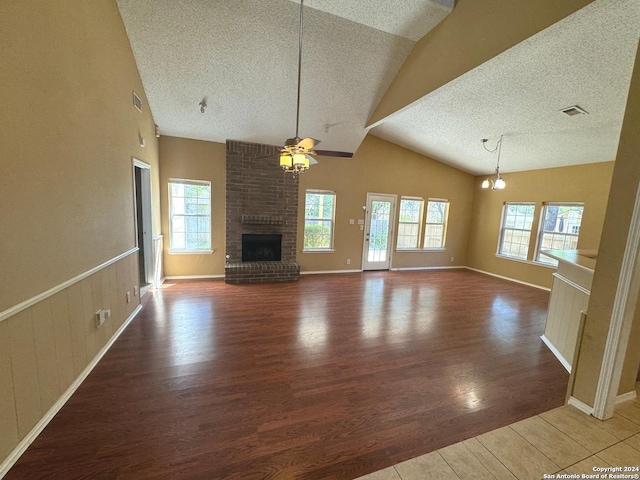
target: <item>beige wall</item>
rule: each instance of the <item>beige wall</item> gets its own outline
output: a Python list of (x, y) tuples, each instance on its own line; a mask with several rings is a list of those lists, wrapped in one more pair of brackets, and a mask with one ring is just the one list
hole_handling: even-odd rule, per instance
[[(366, 192), (393, 194), (429, 198), (446, 198), (450, 200), (449, 226), (445, 252), (394, 252), (392, 268), (435, 266), (465, 266), (472, 194), (473, 176), (377, 138), (369, 135), (351, 160), (318, 156), (319, 163), (300, 177), (300, 194), (297, 260), (303, 271), (351, 270), (361, 268), (363, 234), (356, 222), (365, 216), (362, 207), (366, 202)], [(165, 235), (164, 276), (189, 276), (193, 275), (216, 276), (224, 274), (225, 196), (225, 144), (162, 136), (159, 141), (161, 172), (160, 189), (162, 200), (162, 230)], [(170, 248), (168, 236), (168, 178), (184, 178), (212, 181), (212, 203), (213, 255), (171, 255), (166, 251)], [(337, 194), (335, 244), (335, 253), (303, 253), (304, 193), (306, 189), (334, 190)], [(350, 218), (356, 220), (354, 225), (349, 224)], [(350, 259), (352, 264), (346, 265), (346, 259)]]
[(452, 13), (416, 44), (371, 117), (369, 123), (374, 123), (424, 96), (564, 18), (588, 4), (594, 0), (514, 0), (458, 0)]
[(508, 187), (501, 191), (484, 190), (480, 186), (484, 177), (476, 177), (474, 183), (474, 202), (467, 265), (473, 268), (525, 282), (549, 288), (551, 287), (553, 268), (496, 257), (503, 207), (505, 202), (536, 202), (536, 208), (529, 252), (529, 260), (533, 258), (542, 206), (542, 202), (584, 202), (584, 212), (580, 232), (578, 247), (584, 249), (598, 249), (614, 162), (592, 164), (503, 174)]
[[(0, 323), (0, 426), (0, 464), (58, 400), (85, 369), (139, 304), (139, 297), (134, 295), (133, 287), (138, 281), (138, 256), (133, 253), (67, 288)], [(111, 315), (100, 328), (96, 328), (95, 312), (102, 309), (111, 309)], [(131, 293), (131, 302), (126, 302), (126, 291)]]
[[(363, 206), (366, 202), (367, 192), (393, 194), (399, 196), (414, 196), (427, 198), (444, 198), (450, 200), (449, 224), (445, 252), (393, 252), (392, 268), (465, 265), (473, 189), (473, 176), (403, 148), (369, 135), (364, 141), (352, 159), (341, 159), (326, 157), (318, 157), (319, 164), (313, 166), (300, 177), (300, 195), (298, 225), (298, 252), (297, 259), (302, 271), (323, 271), (361, 269), (362, 265), (363, 233), (356, 222), (364, 218)], [(302, 253), (304, 225), (304, 198), (306, 189), (332, 190), (336, 192), (336, 207), (334, 253)], [(349, 225), (349, 219), (355, 219), (354, 225)], [(347, 258), (351, 260), (350, 266), (345, 263)], [(452, 255), (455, 262), (449, 261)]]
[[(577, 366), (573, 396), (589, 405), (593, 406), (616, 293), (634, 204), (640, 183), (640, 163), (639, 159), (640, 145), (640, 59), (640, 50), (638, 50), (631, 82), (611, 186), (600, 245), (600, 251), (595, 271), (581, 349)], [(631, 357), (637, 358), (640, 344), (631, 342), (627, 351), (627, 367), (623, 372), (620, 387), (628, 386), (632, 377), (637, 374), (638, 366), (631, 365)], [(633, 303), (638, 292), (630, 292)], [(640, 316), (636, 311), (635, 324)]]
[[(0, 217), (0, 312), (109, 260), (135, 246), (132, 169), (132, 156), (152, 165), (155, 182), (155, 233), (159, 232), (159, 197), (157, 193), (157, 144), (154, 134), (154, 124), (130, 47), (115, 1), (88, 2), (76, 0), (49, 2), (26, 0), (0, 2), (0, 43), (3, 47), (0, 74), (0, 143), (2, 147), (0, 185), (3, 200)], [(143, 114), (131, 105), (134, 89), (144, 102)], [(138, 133), (146, 139), (146, 149), (139, 146)]]
[[(73, 383), (140, 303), (133, 290), (138, 283), (138, 259), (135, 234), (132, 156), (152, 165), (154, 234), (160, 231), (157, 146), (153, 119), (115, 1), (66, 0), (53, 2), (27, 1), (0, 1), (0, 43), (2, 47), (0, 75), (0, 192), (0, 333), (0, 459), (1, 463)], [(109, 308), (113, 314), (100, 329), (95, 326), (95, 311)], [(142, 114), (132, 106), (132, 91), (136, 91), (144, 103)], [(146, 139), (146, 148), (139, 147), (139, 134)], [(50, 290), (55, 294), (39, 296)]]
[[(160, 190), (162, 217), (161, 221), (164, 238), (164, 276), (224, 275), (225, 258), (225, 177), (226, 167), (225, 144), (180, 138), (162, 136), (159, 141), (160, 155)], [(168, 181), (172, 178), (210, 181), (212, 190), (212, 244), (213, 254), (170, 254), (168, 191)]]

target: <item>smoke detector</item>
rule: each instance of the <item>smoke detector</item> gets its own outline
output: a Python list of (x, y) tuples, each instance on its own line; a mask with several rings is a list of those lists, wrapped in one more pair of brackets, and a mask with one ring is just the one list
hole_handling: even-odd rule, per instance
[(574, 106), (567, 107), (560, 110), (563, 113), (571, 117), (584, 114), (588, 114), (588, 112), (579, 106), (577, 105), (572, 105)]

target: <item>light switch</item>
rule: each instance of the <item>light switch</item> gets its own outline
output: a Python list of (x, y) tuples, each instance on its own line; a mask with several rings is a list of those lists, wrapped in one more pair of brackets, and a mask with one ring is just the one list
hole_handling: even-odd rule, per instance
[(354, 219), (350, 219), (349, 222), (349, 224), (353, 225), (355, 224), (355, 220)]

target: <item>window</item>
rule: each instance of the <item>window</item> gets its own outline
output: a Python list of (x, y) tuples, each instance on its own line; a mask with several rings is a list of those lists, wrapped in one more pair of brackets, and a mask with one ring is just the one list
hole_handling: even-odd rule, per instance
[(169, 179), (170, 251), (180, 253), (211, 253), (211, 186), (210, 182), (190, 180)]
[(334, 217), (335, 209), (335, 193), (327, 191), (308, 190), (306, 193), (305, 207), (304, 248), (307, 251), (330, 251), (333, 247)]
[(419, 198), (406, 197), (402, 197), (400, 202), (399, 223), (398, 228), (397, 249), (415, 249), (419, 247), (420, 227), (424, 200)]
[(535, 204), (525, 203), (505, 203), (503, 211), (502, 227), (498, 254), (508, 257), (523, 260), (527, 260), (532, 226), (535, 209)]
[(535, 261), (550, 265), (558, 265), (557, 261), (541, 253), (541, 250), (556, 249), (566, 250), (576, 249), (583, 211), (583, 204), (575, 204), (545, 203), (543, 207), (543, 212), (541, 220), (539, 240)]
[(443, 248), (445, 244), (447, 218), (449, 202), (446, 200), (434, 200), (430, 199), (427, 203), (425, 228), (424, 243), (423, 245), (425, 249)]

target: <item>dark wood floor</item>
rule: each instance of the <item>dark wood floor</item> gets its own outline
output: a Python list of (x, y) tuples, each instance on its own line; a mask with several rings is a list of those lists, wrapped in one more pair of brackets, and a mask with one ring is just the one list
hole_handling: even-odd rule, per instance
[(230, 286), (220, 281), (177, 282), (145, 297), (144, 308), (83, 384), (8, 474), (6, 479), (112, 479), (325, 478), (350, 479), (562, 405), (569, 375), (539, 339), (543, 329), (549, 293), (466, 270), (419, 272), (371, 272), (360, 274), (307, 276), (295, 283)]

